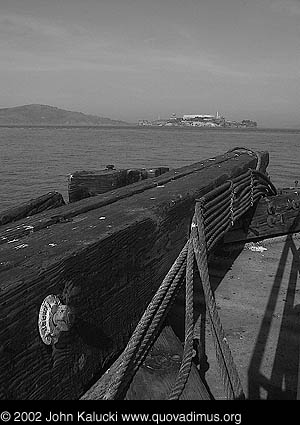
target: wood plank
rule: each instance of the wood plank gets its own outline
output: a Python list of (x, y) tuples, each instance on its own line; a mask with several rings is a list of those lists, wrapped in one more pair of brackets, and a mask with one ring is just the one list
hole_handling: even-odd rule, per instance
[(229, 243), (273, 237), (291, 233), (296, 233), (300, 231), (300, 189), (295, 188), (293, 189), (286, 189), (279, 191), (278, 195), (261, 198), (257, 204), (240, 220), (235, 225), (230, 232), (227, 233), (224, 238), (224, 243)]
[[(144, 310), (188, 238), (189, 229), (194, 210), (195, 200), (222, 183), (256, 166), (257, 158), (247, 153), (224, 155), (221, 161), (209, 160), (209, 167), (192, 166), (178, 171), (179, 179), (162, 177), (166, 183), (142, 191), (133, 195), (134, 189), (127, 187), (129, 196), (120, 197), (119, 192), (126, 188), (118, 189), (115, 194), (116, 200), (97, 208), (104, 200), (86, 199), (59, 209), (61, 218), (76, 214), (67, 220), (59, 220), (30, 234), (21, 234), (20, 240), (10, 240), (0, 246), (0, 393), (2, 399), (74, 399), (83, 394), (97, 373), (109, 365), (126, 344)], [(45, 346), (39, 336), (37, 322), (40, 305), (45, 297), (51, 293), (60, 296), (62, 301), (74, 309), (76, 320), (71, 332), (63, 333), (55, 346)], [(54, 215), (42, 214), (25, 223), (44, 223)], [(2, 235), (9, 234), (10, 227), (5, 226)]]
[(71, 174), (68, 179), (68, 194), (70, 203), (79, 201), (79, 200), (97, 195), (126, 185), (126, 170), (121, 170), (105, 169), (107, 170), (91, 171), (77, 171)]
[[(166, 400), (172, 389), (175, 382), (182, 358), (183, 350), (181, 343), (170, 326), (165, 326), (141, 367), (135, 376), (126, 394), (126, 399), (131, 400)], [(194, 363), (193, 363), (188, 381), (179, 400), (209, 400), (210, 396), (200, 377), (199, 373)], [(93, 399), (93, 395), (89, 392), (89, 399)]]
[(300, 353), (299, 351), (298, 368), (298, 376), (297, 391), (296, 399), (299, 400), (300, 400)]
[(0, 212), (0, 226), (3, 225), (14, 222), (23, 218), (37, 214), (43, 211), (49, 210), (55, 208), (65, 205), (64, 199), (60, 193), (56, 192), (50, 192), (46, 194), (23, 203), (14, 207), (8, 209), (4, 211)]
[(76, 171), (69, 176), (68, 191), (70, 203), (78, 201), (82, 199), (94, 196), (134, 183), (150, 178), (159, 176), (169, 171), (169, 168), (165, 167), (158, 167), (150, 169), (143, 168), (141, 169), (114, 169), (113, 166), (107, 166), (107, 169), (95, 171)]

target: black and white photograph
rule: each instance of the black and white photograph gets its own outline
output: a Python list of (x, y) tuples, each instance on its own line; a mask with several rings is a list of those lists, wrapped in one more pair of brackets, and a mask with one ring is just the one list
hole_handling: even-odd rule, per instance
[[(257, 400), (300, 400), (300, 0), (0, 0), (0, 422), (80, 423), (85, 422), (149, 422), (157, 424), (173, 422), (220, 422), (238, 425), (246, 422), (246, 410), (257, 424), (262, 418), (245, 402)], [(50, 401), (45, 412), (38, 403), (17, 405), (17, 401)], [(240, 401), (240, 404), (227, 404), (225, 400)], [(72, 408), (62, 402), (73, 401)]]

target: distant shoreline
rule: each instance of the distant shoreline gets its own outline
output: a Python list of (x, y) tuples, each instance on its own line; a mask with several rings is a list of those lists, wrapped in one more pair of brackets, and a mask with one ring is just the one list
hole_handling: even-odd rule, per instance
[(24, 128), (28, 129), (32, 128), (39, 129), (95, 129), (137, 129), (141, 131), (145, 130), (178, 131), (207, 131), (212, 132), (216, 131), (237, 132), (241, 131), (245, 132), (249, 131), (254, 132), (267, 131), (300, 131), (300, 128), (276, 127), (236, 127), (238, 128), (230, 127), (227, 128), (223, 127), (211, 127), (213, 128), (205, 127), (199, 127), (161, 126), (141, 126), (137, 124), (117, 125), (111, 125), (107, 124), (99, 125), (61, 125), (49, 124), (47, 125), (43, 124), (39, 125), (23, 124), (0, 124), (0, 128)]
[(40, 125), (36, 124), (30, 125), (32, 124), (0, 124), (0, 128), (126, 128), (137, 127), (139, 126), (134, 124), (122, 125), (112, 125), (108, 124), (98, 125), (73, 125), (47, 124), (49, 125), (42, 124)]

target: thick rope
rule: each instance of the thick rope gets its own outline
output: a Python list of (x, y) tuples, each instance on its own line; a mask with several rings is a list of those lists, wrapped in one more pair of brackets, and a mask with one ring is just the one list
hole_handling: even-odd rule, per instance
[[(123, 388), (134, 374), (135, 368), (128, 369), (135, 355), (138, 361), (144, 348), (149, 341), (153, 332), (153, 327), (156, 328), (166, 310), (166, 306), (170, 303), (174, 291), (178, 285), (185, 269), (185, 263), (187, 254), (188, 242), (184, 247), (166, 276), (162, 284), (145, 311), (126, 347), (122, 354), (111, 369), (110, 373), (112, 377), (109, 383), (107, 390), (103, 396), (104, 399), (114, 399), (119, 392), (122, 383)], [(154, 324), (149, 333), (149, 327), (154, 320)], [(144, 334), (148, 331), (148, 335)]]
[(203, 287), (208, 314), (216, 348), (216, 352), (221, 374), (226, 392), (227, 398), (232, 399), (241, 399), (245, 398), (237, 371), (233, 360), (232, 355), (225, 336), (217, 310), (215, 300), (211, 289), (208, 271), (207, 257), (202, 210), (201, 205), (197, 204), (195, 213), (197, 225), (197, 228), (193, 227), (191, 230), (191, 235), (193, 243), (194, 251)]
[[(177, 400), (182, 393), (188, 380), (190, 372), (192, 366), (193, 350), (194, 328), (194, 323), (193, 296), (193, 279), (194, 253), (193, 246), (191, 238), (189, 241), (187, 258), (186, 275), (186, 302), (185, 325), (185, 337), (184, 350), (183, 354), (182, 361), (175, 383), (171, 392), (168, 399), (171, 400)], [(193, 222), (192, 225), (196, 226), (196, 222)]]
[[(227, 229), (237, 219), (241, 211), (247, 209), (263, 194), (266, 187), (262, 186), (259, 190), (254, 191), (254, 186), (255, 182), (252, 169), (249, 169), (246, 173), (228, 182), (223, 185), (223, 192), (219, 188), (213, 191), (216, 196), (214, 200), (205, 203), (210, 196), (206, 196), (201, 199), (201, 211), (202, 235), (200, 239), (205, 240), (204, 230), (204, 218), (203, 214), (204, 206), (206, 209), (206, 224), (214, 217), (214, 220), (205, 226), (206, 233), (213, 229), (216, 224), (225, 217), (225, 226), (227, 221), (230, 221), (230, 225), (227, 224)], [(218, 315), (216, 307), (212, 307), (213, 317), (210, 323), (216, 323), (217, 329), (215, 334), (215, 341), (217, 352), (217, 357), (219, 365), (221, 369), (221, 373), (228, 398), (245, 398), (229, 347), (224, 344), (225, 335), (220, 322), (216, 317)], [(186, 370), (191, 367), (192, 357), (183, 356), (181, 367), (178, 374), (174, 388), (169, 399), (178, 399), (183, 391), (187, 378), (185, 374)], [(220, 209), (211, 215), (212, 209), (215, 210), (215, 203), (220, 207), (226, 206), (224, 212), (220, 214)], [(186, 332), (184, 352), (191, 349), (188, 341)], [(268, 178), (263, 183), (267, 182), (269, 192), (275, 192)], [(217, 340), (216, 335), (218, 335), (226, 357), (225, 358)], [(230, 201), (225, 198), (226, 203), (223, 201), (224, 193), (228, 196), (231, 191)], [(214, 297), (212, 296), (205, 300), (207, 305), (209, 301), (214, 303)], [(195, 216), (192, 223), (192, 228), (195, 227)], [(209, 280), (206, 287), (210, 288)], [(226, 211), (230, 210), (230, 216)], [(199, 245), (199, 239), (196, 244)], [(186, 309), (189, 309), (187, 304)], [(196, 330), (194, 327), (194, 334)]]
[[(195, 255), (204, 290), (208, 313), (214, 336), (218, 361), (220, 366), (227, 397), (233, 399), (239, 399), (244, 397), (240, 382), (224, 332), (218, 315), (209, 281), (207, 262), (207, 253), (239, 217), (262, 195), (268, 193), (274, 193), (274, 187), (266, 176), (256, 171), (249, 171), (232, 179), (205, 195), (201, 200), (201, 207), (197, 204), (192, 224), (190, 240), (186, 244), (163, 281), (160, 287), (147, 308), (122, 354), (113, 365), (106, 374), (105, 387), (101, 394), (103, 399), (112, 399), (121, 398), (128, 385), (149, 351), (155, 340), (166, 316), (183, 282), (182, 277), (186, 269), (186, 330), (183, 360), (173, 389), (169, 395), (169, 399), (178, 399), (184, 388), (187, 381), (192, 362), (193, 328), (193, 263)], [(216, 205), (220, 208), (217, 213)]]

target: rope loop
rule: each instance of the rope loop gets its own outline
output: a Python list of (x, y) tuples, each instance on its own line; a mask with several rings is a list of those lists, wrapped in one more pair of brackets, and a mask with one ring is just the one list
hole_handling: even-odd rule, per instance
[[(171, 400), (177, 400), (182, 393), (188, 380), (192, 365), (193, 351), (194, 329), (193, 287), (194, 279), (193, 275), (194, 261), (194, 252), (192, 242), (190, 238), (188, 246), (186, 273), (186, 302), (185, 325), (185, 337), (184, 348), (181, 365), (174, 385), (168, 399)], [(195, 229), (196, 225), (192, 227)]]

